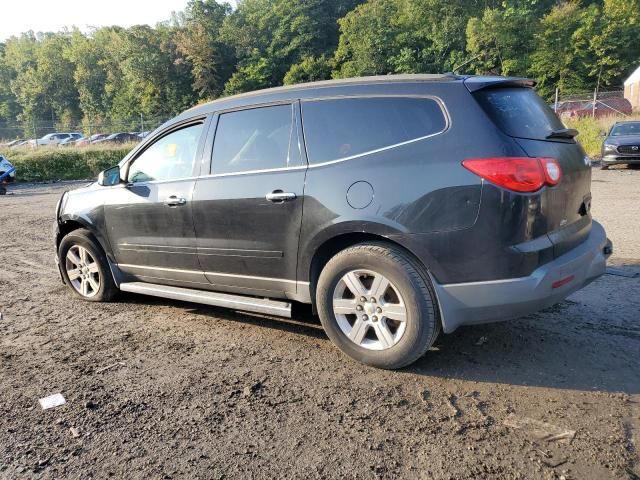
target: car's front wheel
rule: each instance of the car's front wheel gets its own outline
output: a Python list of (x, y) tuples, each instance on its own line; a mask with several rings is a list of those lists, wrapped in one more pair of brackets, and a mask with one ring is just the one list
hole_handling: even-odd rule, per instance
[(393, 369), (400, 368), (412, 363), (424, 355), (434, 342), (440, 330), (435, 299), (428, 277), (412, 257), (397, 247), (381, 244), (359, 244), (341, 251), (330, 259), (320, 274), (316, 291), (317, 306), (322, 324), (328, 336), (343, 352), (360, 362), (380, 368)]
[(58, 258), (62, 273), (66, 284), (70, 286), (75, 294), (86, 300), (98, 302), (111, 300), (117, 292), (117, 288), (112, 277), (106, 257), (104, 253), (90, 232), (85, 229), (78, 229), (70, 233), (63, 238), (58, 249)]

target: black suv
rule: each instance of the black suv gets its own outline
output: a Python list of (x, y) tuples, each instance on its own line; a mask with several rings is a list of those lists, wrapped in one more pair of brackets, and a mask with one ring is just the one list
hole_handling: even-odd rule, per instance
[(424, 355), (442, 330), (448, 334), (459, 326), (518, 317), (556, 303), (602, 274), (611, 246), (602, 227), (590, 218), (590, 163), (583, 150), (535, 91), (530, 80), (499, 77), (466, 77), (449, 74), (374, 77), (314, 83), (266, 90), (222, 99), (190, 109), (159, 128), (114, 167), (100, 174), (97, 183), (63, 194), (56, 211), (55, 236), (58, 263), (63, 280), (78, 295), (91, 302), (109, 300), (119, 290), (289, 317), (293, 301), (313, 304), (329, 337), (341, 350), (359, 361), (382, 368), (402, 368)]

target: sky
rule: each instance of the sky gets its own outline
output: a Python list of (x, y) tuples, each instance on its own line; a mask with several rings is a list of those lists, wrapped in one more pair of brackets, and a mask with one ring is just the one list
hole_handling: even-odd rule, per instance
[(0, 0), (0, 41), (30, 30), (37, 31), (60, 31), (65, 26), (69, 27), (76, 26), (82, 31), (86, 31), (93, 26), (117, 25), (126, 27), (137, 24), (148, 24), (153, 26), (158, 22), (168, 20), (172, 11), (181, 11), (186, 5), (188, 0), (111, 0), (107, 1), (85, 0)]

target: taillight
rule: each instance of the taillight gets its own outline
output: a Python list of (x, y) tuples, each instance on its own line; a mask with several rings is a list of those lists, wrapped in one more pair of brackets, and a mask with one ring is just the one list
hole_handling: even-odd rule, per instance
[(562, 175), (562, 170), (557, 160), (550, 158), (516, 157), (493, 157), (491, 158), (480, 158), (466, 159), (462, 163), (465, 168), (496, 185), (517, 192), (534, 192), (540, 189), (545, 185), (553, 186), (559, 183)]

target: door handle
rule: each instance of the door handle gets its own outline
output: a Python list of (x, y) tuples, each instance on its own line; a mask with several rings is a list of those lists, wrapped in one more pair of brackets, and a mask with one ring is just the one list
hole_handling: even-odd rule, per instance
[(296, 198), (296, 194), (292, 192), (284, 192), (281, 190), (275, 190), (265, 195), (267, 200), (275, 203), (279, 203), (287, 201), (291, 201)]
[(184, 205), (186, 204), (186, 199), (181, 197), (177, 197), (176, 195), (172, 195), (166, 199), (164, 203), (167, 206), (172, 207)]

